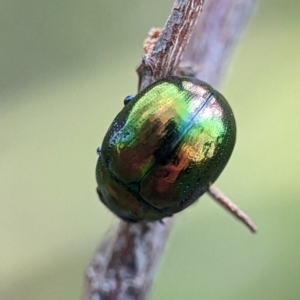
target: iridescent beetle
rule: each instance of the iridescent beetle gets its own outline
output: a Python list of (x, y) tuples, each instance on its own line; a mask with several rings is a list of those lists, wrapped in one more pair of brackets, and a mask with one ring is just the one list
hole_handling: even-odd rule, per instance
[(124, 101), (125, 106), (113, 121), (106, 134), (101, 147), (98, 148), (99, 157), (96, 169), (97, 191), (101, 200), (111, 211), (124, 220), (135, 222), (143, 220), (155, 221), (174, 214), (186, 208), (198, 199), (218, 177), (229, 160), (234, 147), (236, 136), (236, 128), (235, 121), (231, 108), (223, 96), (209, 85), (199, 80), (192, 78), (175, 76), (159, 80), (142, 91), (135, 96), (126, 97)]

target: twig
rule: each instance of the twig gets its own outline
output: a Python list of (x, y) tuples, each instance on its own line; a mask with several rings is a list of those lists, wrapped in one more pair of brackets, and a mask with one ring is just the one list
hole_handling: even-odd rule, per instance
[[(200, 14), (199, 23), (185, 52), (182, 61), (181, 59), (187, 43), (196, 23), (204, 1), (196, 0), (176, 0), (169, 18), (164, 28), (158, 37), (159, 30), (151, 32), (149, 38), (144, 45), (146, 53), (137, 71), (139, 75), (139, 90), (147, 86), (156, 80), (165, 76), (179, 73), (178, 65), (181, 60), (181, 72), (186, 73), (189, 68), (196, 77), (211, 83), (219, 83), (224, 72), (230, 54), (236, 41), (242, 30), (254, 5), (254, 0), (209, 0), (203, 7), (204, 12)], [(159, 222), (152, 222), (128, 223), (119, 220), (117, 225), (97, 250), (91, 263), (87, 270), (83, 300), (141, 300), (146, 298), (155, 274), (155, 269), (163, 250), (173, 223), (173, 218), (163, 219), (163, 224)]]
[(202, 9), (205, 0), (176, 0), (173, 7), (170, 15), (163, 29), (158, 37), (156, 42), (150, 53), (146, 53), (143, 58), (141, 64), (137, 69), (139, 77), (139, 90), (143, 89), (155, 81), (164, 77), (175, 74), (178, 66), (187, 44), (197, 22), (199, 13)]
[(209, 83), (215, 88), (219, 88), (222, 79), (237, 41), (241, 36), (256, 4), (256, 0), (210, 0), (205, 3), (203, 11), (196, 26), (195, 30), (192, 35), (190, 41), (181, 61), (181, 67), (193, 67), (195, 77)]
[(216, 187), (212, 185), (210, 185), (207, 193), (218, 203), (235, 217), (243, 223), (249, 228), (251, 232), (255, 233), (257, 230), (255, 225), (253, 221), (236, 205)]
[(142, 222), (135, 224), (120, 221), (114, 232), (103, 242), (101, 247), (97, 251), (95, 256), (90, 266), (87, 270), (87, 277), (88, 281), (84, 299), (94, 300), (99, 299), (123, 299), (145, 299), (153, 280), (156, 263), (158, 261), (163, 250), (169, 234), (169, 230), (172, 226), (173, 218), (164, 219), (164, 223), (156, 222)]

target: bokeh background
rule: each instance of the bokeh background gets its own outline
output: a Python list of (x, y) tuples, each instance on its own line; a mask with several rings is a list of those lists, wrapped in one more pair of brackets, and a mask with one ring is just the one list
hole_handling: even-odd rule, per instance
[[(115, 222), (115, 217), (97, 200), (94, 172), (97, 157), (96, 151), (112, 119), (122, 107), (123, 97), (136, 92), (137, 78), (134, 70), (141, 58), (141, 45), (150, 27), (163, 25), (174, 0), (91, 1), (1, 0), (0, 5), (0, 187), (0, 298), (5, 300), (78, 299), (82, 291), (84, 269), (105, 231)], [(299, 140), (300, 118), (299, 84), (300, 68), (300, 1), (262, 0), (259, 5), (235, 55), (221, 91), (229, 101), (235, 113), (238, 127), (237, 145), (227, 168), (217, 182), (218, 186), (252, 217), (259, 227), (259, 233), (254, 236), (206, 196), (180, 215), (161, 262), (150, 299), (199, 299), (300, 300), (300, 184), (300, 144)]]

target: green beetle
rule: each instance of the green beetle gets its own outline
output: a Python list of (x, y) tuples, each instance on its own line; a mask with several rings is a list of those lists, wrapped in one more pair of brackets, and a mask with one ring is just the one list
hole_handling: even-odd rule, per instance
[(236, 136), (236, 127), (233, 113), (229, 105), (223, 96), (209, 85), (194, 78), (173, 76), (160, 80), (149, 86), (135, 96), (126, 97), (124, 101), (125, 106), (113, 121), (106, 134), (101, 147), (97, 148), (99, 156), (96, 169), (97, 191), (101, 200), (111, 211), (124, 220), (135, 222), (143, 220), (154, 221), (174, 214), (186, 208), (198, 199), (218, 177), (229, 160), (234, 147)]

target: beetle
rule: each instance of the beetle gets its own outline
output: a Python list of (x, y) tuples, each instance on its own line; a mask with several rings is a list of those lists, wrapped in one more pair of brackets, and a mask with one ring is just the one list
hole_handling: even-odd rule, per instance
[(236, 138), (236, 126), (233, 113), (226, 99), (208, 84), (195, 78), (171, 76), (157, 81), (134, 96), (129, 96), (124, 99), (124, 107), (112, 122), (105, 136), (101, 147), (97, 149), (99, 155), (96, 168), (97, 192), (101, 201), (114, 213), (123, 220), (134, 222), (145, 220), (150, 221), (160, 220), (184, 209), (196, 201), (218, 177), (226, 165), (232, 153)]

